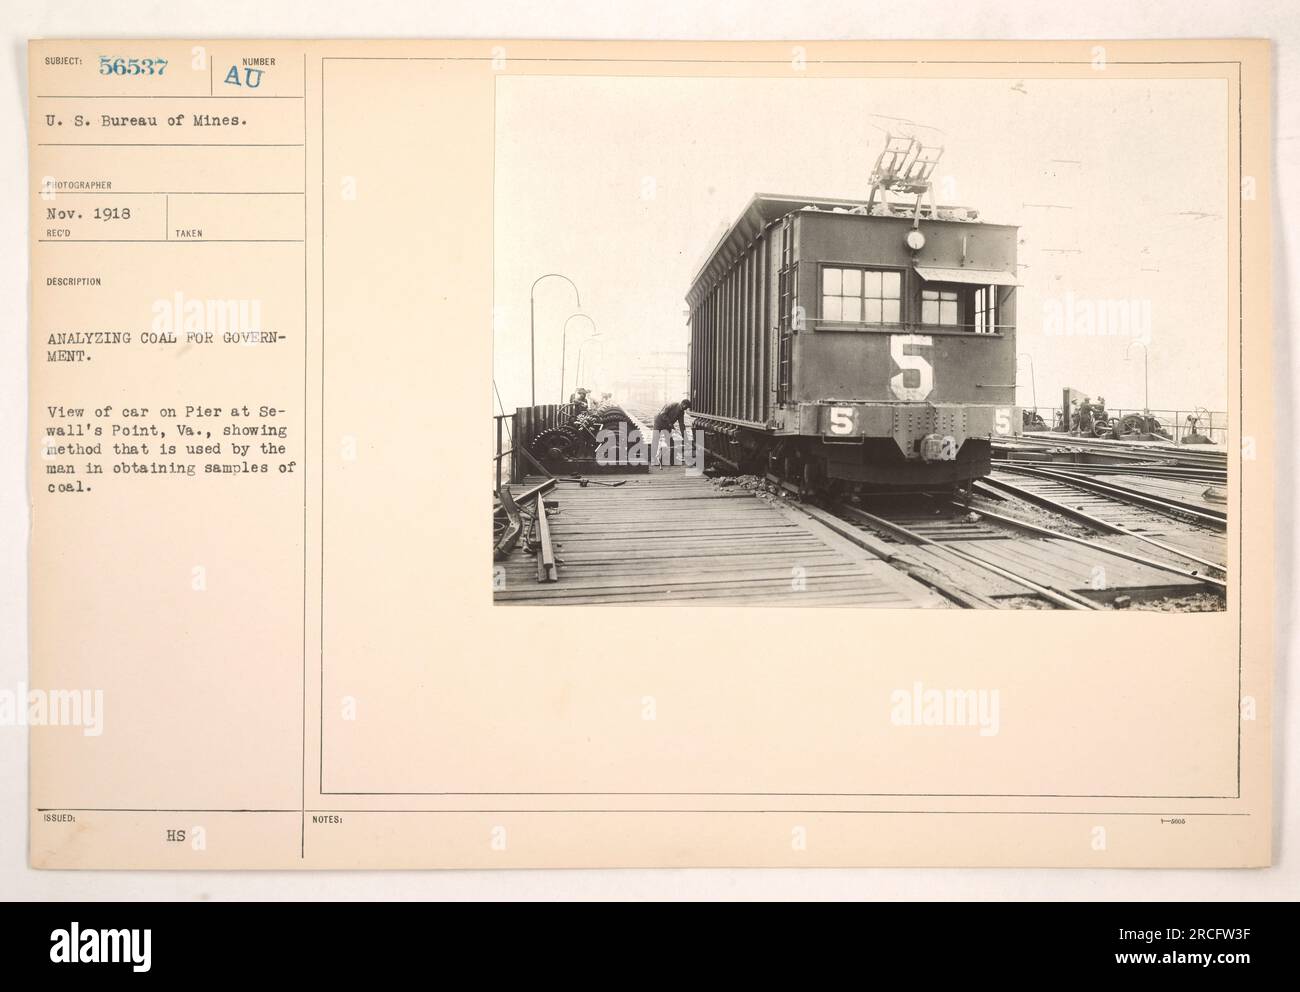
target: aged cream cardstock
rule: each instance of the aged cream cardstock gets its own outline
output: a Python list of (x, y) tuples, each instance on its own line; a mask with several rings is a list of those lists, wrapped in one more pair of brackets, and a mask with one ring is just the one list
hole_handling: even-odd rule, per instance
[[(797, 865), (1253, 866), (1270, 863), (1273, 498), (1270, 289), (1269, 50), (1265, 42), (659, 44), (461, 41), (41, 41), (30, 44), (32, 651), (32, 722), (66, 717), (31, 730), (31, 864), (51, 868), (182, 868)], [(527, 296), (493, 284), (506, 236), (527, 226), (530, 201), (502, 202), (493, 186), (501, 156), (551, 163), (534, 121), (522, 150), (499, 126), (500, 91), (540, 77), (581, 80), (615, 98), (626, 80), (764, 81), (797, 95), (814, 82), (999, 81), (1093, 86), (1116, 80), (1195, 87), (1218, 134), (1148, 121), (1150, 184), (1160, 184), (1162, 161), (1219, 150), (1226, 253), (1216, 268), (1226, 306), (1220, 334), (1230, 415), (1227, 609), (1203, 614), (622, 607), (504, 608), (493, 606), (484, 508), (495, 321), (521, 321)], [(927, 687), (997, 692), (996, 734), (972, 726), (908, 727), (890, 719), (892, 694)], [(804, 140), (746, 117), (721, 133), (654, 134), (656, 157), (717, 142), (729, 156), (762, 156), (767, 145)], [(704, 252), (666, 235), (624, 262), (627, 295), (664, 252)], [(991, 118), (987, 145), (967, 154), (1024, 157), (1041, 151), (1001, 145)], [(630, 197), (642, 177), (628, 148)], [(552, 105), (557, 127), (575, 108)], [(828, 113), (810, 100), (810, 127)]]

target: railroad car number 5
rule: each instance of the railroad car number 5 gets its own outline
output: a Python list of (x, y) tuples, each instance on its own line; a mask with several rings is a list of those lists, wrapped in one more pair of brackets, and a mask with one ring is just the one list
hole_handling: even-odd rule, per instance
[[(932, 337), (928, 335), (902, 334), (891, 336), (890, 351), (894, 364), (901, 370), (890, 379), (891, 390), (898, 399), (906, 401), (924, 401), (933, 390), (933, 369), (931, 363), (922, 355), (905, 353), (907, 348), (927, 348), (932, 346)], [(909, 373), (915, 373), (915, 385), (908, 385)]]
[(832, 407), (830, 411), (830, 433), (838, 435), (846, 435), (852, 433), (854, 429), (854, 409), (850, 407)]

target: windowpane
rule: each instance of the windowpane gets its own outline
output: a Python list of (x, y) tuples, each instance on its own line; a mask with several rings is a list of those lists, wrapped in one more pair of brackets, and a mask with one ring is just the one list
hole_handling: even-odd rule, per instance
[[(901, 323), (901, 303), (902, 281), (901, 273), (863, 268), (823, 268), (822, 320), (877, 324), (884, 323)], [(938, 291), (931, 291), (931, 296), (938, 301)]]
[(981, 286), (973, 293), (974, 319), (974, 332), (979, 333), (996, 333), (996, 288), (992, 286)]
[(944, 300), (940, 305), (940, 318), (939, 323), (945, 325), (957, 325), (957, 303)]
[(935, 301), (923, 299), (922, 306), (922, 323), (933, 324), (938, 323), (939, 311), (939, 304)]
[(940, 298), (945, 301), (957, 301), (958, 296), (956, 291), (941, 291)]
[(938, 300), (938, 293), (936, 290), (928, 289), (922, 289), (922, 300)]

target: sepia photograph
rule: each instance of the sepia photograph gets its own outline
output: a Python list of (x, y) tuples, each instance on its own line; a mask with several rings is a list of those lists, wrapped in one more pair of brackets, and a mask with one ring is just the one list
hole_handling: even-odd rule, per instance
[(1227, 255), (1229, 138), (1222, 80), (1110, 78), (1098, 48), (1094, 79), (807, 79), (796, 48), (792, 64), (763, 78), (537, 76), (499, 79), (496, 88), (494, 279), (494, 599), (499, 604), (640, 604), (1223, 611), (1228, 577), (1228, 295), (1235, 291)]

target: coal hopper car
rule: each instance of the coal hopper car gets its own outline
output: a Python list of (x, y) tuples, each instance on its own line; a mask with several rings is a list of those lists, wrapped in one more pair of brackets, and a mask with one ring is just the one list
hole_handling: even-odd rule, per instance
[(710, 255), (687, 293), (691, 331), (689, 388), (696, 429), (704, 430), (706, 454), (736, 472), (777, 475), (802, 487), (838, 491), (944, 490), (957, 488), (990, 472), (991, 441), (1020, 432), (1021, 414), (1016, 405), (1016, 347), (1017, 227), (982, 222), (974, 211), (957, 207), (891, 204), (873, 199), (863, 201), (756, 195)]

